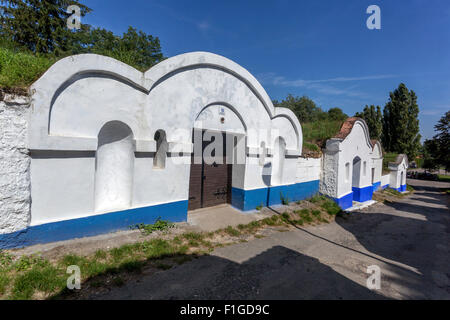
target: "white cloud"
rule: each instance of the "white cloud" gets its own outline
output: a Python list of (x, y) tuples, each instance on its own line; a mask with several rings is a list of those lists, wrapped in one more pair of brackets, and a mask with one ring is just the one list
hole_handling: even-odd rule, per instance
[(349, 87), (341, 88), (328, 84), (331, 83), (339, 83), (360, 81), (384, 79), (397, 77), (397, 75), (375, 75), (355, 77), (340, 77), (324, 79), (311, 80), (299, 79), (289, 80), (282, 76), (279, 76), (274, 73), (261, 74), (260, 77), (262, 83), (278, 86), (310, 89), (326, 95), (344, 95), (352, 97), (363, 97), (365, 94), (356, 90), (357, 86), (354, 85)]

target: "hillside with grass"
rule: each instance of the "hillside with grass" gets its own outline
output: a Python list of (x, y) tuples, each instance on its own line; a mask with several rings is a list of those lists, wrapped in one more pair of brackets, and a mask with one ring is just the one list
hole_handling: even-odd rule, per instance
[(51, 65), (57, 61), (57, 58), (45, 56), (46, 55), (39, 56), (32, 53), (21, 52), (18, 50), (6, 47), (0, 47), (0, 87), (7, 93), (17, 93), (24, 94), (27, 88), (43, 74)]

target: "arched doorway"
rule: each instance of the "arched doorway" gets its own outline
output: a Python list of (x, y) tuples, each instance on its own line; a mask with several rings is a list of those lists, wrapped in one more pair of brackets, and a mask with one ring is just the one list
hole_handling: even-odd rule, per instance
[(246, 127), (241, 117), (232, 106), (221, 103), (208, 105), (197, 115), (192, 134), (193, 152), (191, 160), (189, 187), (189, 199), (188, 210), (194, 210), (200, 208), (209, 207), (231, 202), (232, 186), (242, 187), (245, 173), (246, 151)]
[(134, 159), (135, 145), (132, 131), (125, 123), (118, 121), (112, 121), (105, 124), (101, 129), (98, 135), (98, 147), (96, 153), (95, 180), (95, 211), (105, 211), (129, 208), (131, 204), (132, 189), (134, 166)]

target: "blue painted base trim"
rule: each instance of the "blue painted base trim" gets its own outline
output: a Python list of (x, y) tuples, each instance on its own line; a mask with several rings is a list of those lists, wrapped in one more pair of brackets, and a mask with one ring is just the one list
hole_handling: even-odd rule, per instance
[(353, 195), (353, 201), (362, 202), (364, 202), (372, 199), (373, 191), (373, 186), (368, 186), (362, 188), (352, 187)]
[(381, 188), (381, 181), (380, 181), (373, 183), (373, 192), (374, 192)]
[(399, 192), (405, 192), (407, 188), (406, 189), (406, 184), (404, 185), (402, 185), (398, 188), (391, 188)]
[(129, 229), (129, 227), (140, 223), (149, 224), (154, 223), (158, 217), (173, 222), (178, 222), (187, 221), (188, 200), (169, 203), (146, 207), (136, 208), (81, 218), (50, 223), (34, 226), (12, 233), (0, 235), (0, 249), (7, 249), (28, 246), (41, 243), (45, 243), (98, 235), (110, 232)]
[(254, 210), (257, 206), (270, 206), (282, 204), (282, 200), (283, 198), (289, 201), (289, 202), (302, 200), (311, 197), (319, 192), (319, 180), (315, 180), (306, 182), (288, 185), (276, 186), (250, 190), (245, 190), (237, 188), (232, 188), (232, 206), (244, 211)]
[(232, 205), (240, 210), (245, 211), (255, 210), (254, 209), (259, 206), (263, 207), (267, 206), (267, 200), (269, 191), (268, 188), (264, 188), (249, 190), (245, 190), (237, 188), (232, 187), (232, 195), (231, 199)]
[(344, 210), (348, 208), (352, 207), (353, 203), (353, 191), (349, 193), (340, 198), (333, 198), (334, 201)]
[(389, 187), (389, 184), (385, 184), (387, 185), (381, 186), (381, 189), (385, 189)]

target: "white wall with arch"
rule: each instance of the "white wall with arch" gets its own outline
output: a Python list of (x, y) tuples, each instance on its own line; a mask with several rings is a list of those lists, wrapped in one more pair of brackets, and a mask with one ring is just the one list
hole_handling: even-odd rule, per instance
[(328, 140), (324, 152), (324, 163), (320, 188), (322, 193), (326, 194), (335, 199), (338, 204), (344, 208), (351, 207), (353, 201), (363, 202), (371, 199), (374, 188), (374, 182), (381, 181), (381, 167), (382, 163), (381, 146), (370, 139), (370, 134), (367, 125), (363, 119), (353, 117), (346, 120), (343, 124), (340, 131), (335, 137)]
[[(101, 222), (103, 233), (107, 228), (118, 229), (120, 224), (128, 226), (149, 214), (146, 208), (165, 208), (168, 217), (175, 221), (186, 219), (191, 155), (193, 151), (192, 136), (194, 127), (230, 133), (242, 144), (244, 161), (233, 169), (233, 188), (242, 203), (242, 211), (254, 208), (254, 191), (276, 187), (289, 187), (287, 192), (296, 192), (293, 186), (299, 182), (296, 176), (297, 167), (302, 148), (302, 127), (291, 110), (274, 107), (269, 97), (257, 80), (245, 69), (224, 57), (204, 52), (193, 52), (167, 59), (143, 73), (112, 58), (91, 54), (73, 56), (62, 59), (56, 63), (30, 88), (31, 98), (28, 122), (28, 136), (27, 147), (30, 152), (31, 207), (28, 227), (34, 230), (46, 228), (66, 228), (66, 223), (74, 221), (82, 225), (71, 230), (81, 230), (76, 236), (90, 234), (91, 221)], [(273, 181), (266, 179), (273, 169), (277, 176)], [(113, 213), (111, 220), (105, 220), (108, 213)]]

